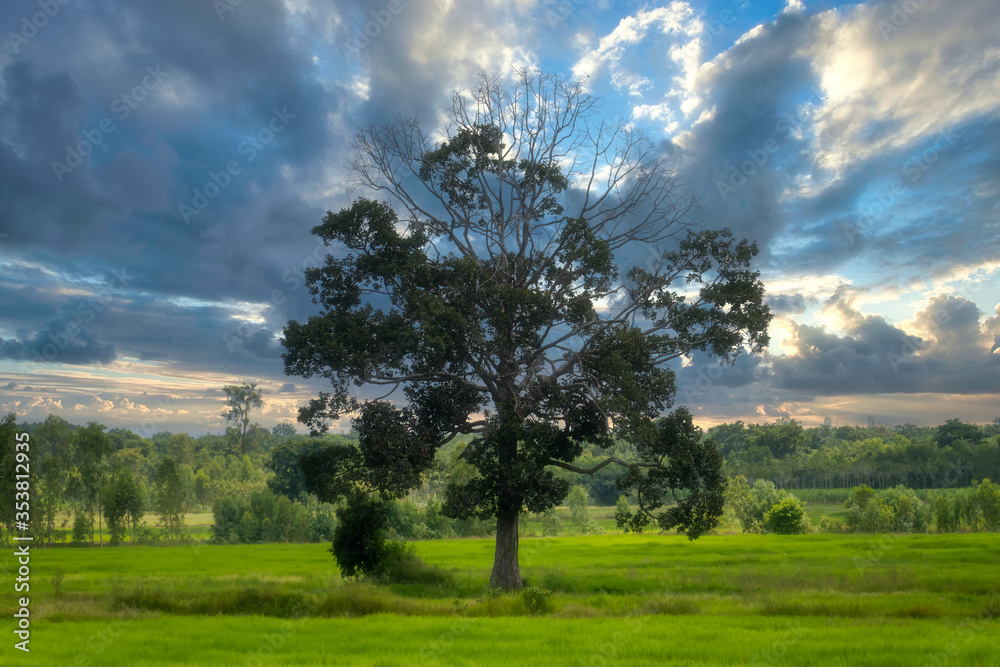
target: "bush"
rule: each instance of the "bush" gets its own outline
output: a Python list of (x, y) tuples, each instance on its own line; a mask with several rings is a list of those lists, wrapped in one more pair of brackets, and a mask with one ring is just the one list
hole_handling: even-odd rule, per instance
[(216, 500), (213, 506), (213, 525), (211, 529), (213, 541), (220, 543), (235, 543), (240, 541), (238, 533), (238, 526), (243, 513), (243, 507), (238, 499), (230, 497), (223, 497)]
[(955, 501), (954, 494), (949, 493), (937, 497), (934, 503), (935, 521), (938, 532), (953, 532), (958, 526), (955, 516)]
[(917, 497), (915, 492), (900, 485), (894, 488), (881, 492), (879, 496), (883, 503), (889, 510), (891, 517), (890, 524), (890, 531), (899, 533), (926, 532), (930, 522), (931, 515), (929, 507)]
[(623, 532), (627, 533), (631, 530), (630, 522), (632, 515), (627, 497), (621, 494), (617, 501), (614, 516), (616, 524)]
[(251, 492), (247, 499), (231, 496), (218, 497), (213, 506), (214, 521), (212, 527), (213, 541), (220, 543), (256, 543), (325, 541), (332, 538), (334, 520), (333, 507), (310, 498), (305, 505), (281, 495), (276, 495), (267, 488)]
[(403, 583), (433, 585), (443, 585), (451, 583), (451, 575), (438, 567), (430, 565), (425, 562), (416, 555), (414, 545), (410, 543), (392, 541), (385, 543), (382, 554), (377, 563), (370, 573), (372, 577), (385, 583)]
[(452, 520), (442, 514), (440, 504), (430, 500), (425, 506), (422, 513), (422, 519), (430, 538), (447, 538), (455, 536), (455, 531), (452, 524)]
[(485, 519), (474, 518), (457, 519), (453, 520), (452, 525), (457, 536), (462, 537), (486, 537), (495, 536), (496, 532), (496, 518)]
[(392, 501), (386, 502), (388, 536), (394, 538), (412, 539), (423, 536), (420, 533), (421, 524), (419, 507), (410, 498), (399, 501)]
[(311, 494), (307, 494), (305, 507), (309, 513), (309, 542), (322, 542), (332, 540), (336, 523), (334, 509), (331, 504), (322, 502)]
[(751, 488), (746, 479), (741, 475), (728, 480), (725, 496), (727, 504), (731, 509), (743, 533), (761, 533), (766, 530), (767, 512), (783, 501), (790, 498), (797, 500), (786, 491), (777, 489), (772, 482), (766, 480), (758, 479)]
[(544, 513), (542, 517), (542, 532), (543, 536), (554, 536), (559, 535), (562, 531), (562, 525), (553, 508), (549, 508)]
[(568, 504), (572, 522), (576, 525), (576, 529), (583, 533), (587, 533), (589, 528), (592, 523), (589, 513), (589, 495), (587, 489), (580, 485), (576, 485), (571, 490), (568, 497)]
[(1000, 529), (1000, 486), (993, 483), (987, 478), (977, 485), (974, 481), (971, 494), (976, 510), (977, 523), (972, 526), (977, 530), (983, 529), (993, 531)]
[(765, 519), (765, 526), (768, 531), (778, 534), (800, 534), (807, 531), (807, 524), (802, 502), (793, 497), (787, 497), (772, 507), (767, 513)]
[(74, 542), (80, 543), (88, 541), (93, 532), (93, 522), (89, 515), (82, 509), (77, 509), (74, 515), (73, 531), (72, 532)]
[(892, 532), (905, 533), (926, 531), (930, 521), (930, 510), (924, 502), (919, 499), (914, 491), (901, 486), (878, 493), (865, 484), (852, 489), (851, 494), (845, 505), (848, 511), (846, 522), (847, 529), (851, 532), (870, 533), (883, 533)]
[(349, 498), (346, 505), (339, 513), (339, 520), (334, 532), (332, 548), (329, 550), (334, 556), (343, 577), (351, 577), (374, 572), (380, 561), (387, 555), (385, 538), (388, 527), (388, 511), (383, 501), (362, 496), (354, 496)]
[(820, 522), (819, 528), (820, 532), (837, 534), (845, 532), (845, 527), (842, 521), (828, 516), (823, 516)]
[(549, 599), (551, 595), (550, 591), (546, 589), (533, 587), (523, 588), (522, 595), (526, 607), (531, 615), (541, 615), (551, 612), (551, 604)]

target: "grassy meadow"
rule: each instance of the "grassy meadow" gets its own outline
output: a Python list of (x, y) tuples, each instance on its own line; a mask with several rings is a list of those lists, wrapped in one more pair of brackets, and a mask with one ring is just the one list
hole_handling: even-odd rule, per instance
[[(207, 545), (34, 550), (31, 589), (31, 656), (14, 655), (3, 664), (90, 665), (420, 665), (568, 664), (581, 665), (744, 665), (994, 665), (1000, 663), (1000, 536), (993, 534), (909, 535), (706, 536), (693, 542), (677, 535), (612, 535), (521, 539), (520, 557), (526, 586), (547, 589), (551, 595), (488, 594), (487, 586), (494, 545), (488, 538), (416, 542), (417, 553), (434, 568), (416, 574), (412, 583), (383, 585), (341, 580), (325, 545)], [(15, 562), (7, 550), (2, 568), (9, 573)]]

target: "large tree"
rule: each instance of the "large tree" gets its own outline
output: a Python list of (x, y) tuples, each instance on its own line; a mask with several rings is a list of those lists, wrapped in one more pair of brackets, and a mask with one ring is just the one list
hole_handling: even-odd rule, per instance
[[(764, 347), (769, 316), (758, 274), (749, 268), (757, 246), (727, 232), (695, 230), (688, 219), (694, 201), (682, 197), (675, 177), (654, 145), (625, 124), (601, 120), (598, 102), (577, 83), (523, 71), (510, 82), (484, 76), (477, 90), (452, 95), (449, 126), (436, 139), (425, 134), (415, 119), (362, 128), (355, 136), (353, 169), (361, 186), (387, 197), (394, 205), (362, 198), (338, 213), (330, 212), (312, 232), (335, 249), (322, 266), (306, 271), (307, 284), (322, 311), (303, 324), (290, 320), (284, 331), (286, 374), (329, 378), (333, 387), (300, 409), (299, 419), (319, 433), (344, 415), (354, 415), (358, 444), (335, 447), (309, 461), (334, 495), (362, 490), (397, 498), (418, 483), (441, 445), (462, 432), (478, 435), (462, 455), (478, 472), (467, 484), (449, 486), (443, 510), (452, 517), (496, 517), (498, 526), (491, 586), (518, 589), (522, 584), (517, 558), (519, 513), (544, 511), (565, 497), (569, 485), (553, 475), (553, 468), (591, 474), (609, 464), (623, 466), (622, 488), (639, 491), (639, 513), (627, 521), (683, 530), (692, 538), (715, 525), (722, 509), (721, 456), (703, 440), (684, 408), (658, 420), (672, 405), (675, 390), (671, 361), (700, 349), (728, 361), (744, 350)], [(611, 448), (616, 437), (634, 441), (640, 460), (607, 459), (588, 469), (573, 465), (585, 442)], [(374, 386), (386, 390), (379, 399), (364, 400)]]

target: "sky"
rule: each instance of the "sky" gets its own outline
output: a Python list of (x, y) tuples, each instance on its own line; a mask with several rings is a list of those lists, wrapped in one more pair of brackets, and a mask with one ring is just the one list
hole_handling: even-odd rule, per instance
[(787, 416), (808, 424), (912, 423), (931, 426), (952, 418), (987, 424), (1000, 414), (1000, 4), (978, 0), (905, 0), (844, 3), (823, 0), (627, 2), (570, 0), (253, 0), (179, 0), (150, 4), (115, 0), (13, 0), (0, 4), (0, 412), (37, 422), (53, 412), (79, 425), (93, 420), (148, 436), (163, 431), (222, 432), (223, 386), (256, 379), (263, 390), (262, 426), (289, 420), (324, 384), (284, 375), (279, 341), (283, 325), (316, 312), (301, 275), (326, 255), (309, 230), (362, 193), (348, 191), (351, 134), (362, 125), (415, 116), (427, 128), (440, 128), (450, 91), (470, 89), (481, 71), (508, 77), (519, 66), (576, 78), (603, 101), (603, 113), (645, 132), (699, 202), (697, 217), (705, 228), (727, 227), (761, 246), (757, 261), (774, 316), (769, 349), (726, 366), (699, 354), (678, 365), (678, 404), (687, 405), (702, 426), (739, 419), (764, 423)]

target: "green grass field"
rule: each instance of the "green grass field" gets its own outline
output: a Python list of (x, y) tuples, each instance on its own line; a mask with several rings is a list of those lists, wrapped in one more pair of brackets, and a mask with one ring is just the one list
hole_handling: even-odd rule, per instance
[[(33, 551), (31, 582), (32, 652), (27, 656), (6, 645), (1, 663), (15, 665), (411, 665), (573, 664), (578, 665), (746, 665), (1000, 665), (1000, 536), (992, 534), (876, 536), (831, 535), (781, 536), (706, 536), (694, 542), (672, 535), (612, 535), (522, 539), (520, 556), (526, 584), (553, 592), (542, 614), (533, 617), (522, 595), (486, 595), (493, 546), (491, 539), (442, 540), (416, 543), (419, 555), (451, 576), (430, 583), (383, 586), (342, 581), (324, 545), (269, 545), (54, 549)], [(2, 567), (9, 578), (16, 563), (6, 550)], [(58, 597), (51, 579), (60, 570), (64, 573)]]

